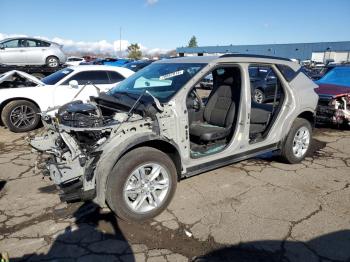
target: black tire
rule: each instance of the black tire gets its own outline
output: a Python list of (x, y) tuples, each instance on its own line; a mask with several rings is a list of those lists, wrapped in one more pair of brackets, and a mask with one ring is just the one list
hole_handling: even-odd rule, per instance
[[(141, 147), (133, 150), (124, 155), (117, 163), (112, 170), (107, 179), (106, 192), (106, 199), (109, 206), (117, 216), (124, 220), (136, 222), (143, 222), (156, 216), (162, 212), (169, 204), (176, 190), (177, 182), (177, 172), (173, 161), (166, 154), (159, 150), (149, 147)], [(160, 205), (154, 209), (147, 212), (141, 213), (136, 212), (129, 207), (124, 198), (124, 188), (127, 181), (132, 172), (138, 167), (148, 163), (154, 163), (162, 165), (163, 168), (165, 168), (169, 175), (169, 186), (166, 195)]]
[[(24, 100), (16, 100), (8, 103), (2, 110), (1, 119), (4, 125), (7, 126), (10, 131), (18, 133), (23, 132), (31, 131), (37, 127), (41, 119), (39, 114), (40, 112), (39, 108), (31, 102)], [(24, 113), (22, 114), (27, 116), (27, 118), (20, 119), (19, 115), (17, 114), (23, 111)]]
[(53, 56), (48, 56), (50, 57), (47, 57), (46, 61), (46, 65), (51, 68), (55, 68), (59, 66), (59, 59), (57, 57)]
[[(309, 121), (305, 119), (301, 118), (297, 118), (292, 125), (292, 126), (285, 140), (281, 149), (281, 157), (284, 162), (293, 164), (301, 162), (305, 157), (308, 153), (310, 149), (312, 141), (312, 127)], [(302, 154), (302, 156), (298, 157), (293, 153), (294, 139), (296, 135), (296, 133), (303, 127), (305, 127), (309, 132), (309, 143), (305, 153)]]
[[(265, 99), (266, 99), (265, 96), (264, 92), (260, 89), (258, 88), (254, 90), (253, 98), (254, 102), (259, 103), (259, 104), (264, 103)], [(259, 95), (259, 99), (257, 98)]]

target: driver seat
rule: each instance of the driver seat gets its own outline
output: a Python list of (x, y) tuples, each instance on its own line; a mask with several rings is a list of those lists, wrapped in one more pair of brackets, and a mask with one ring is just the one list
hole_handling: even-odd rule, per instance
[(235, 115), (237, 96), (240, 93), (238, 88), (235, 88), (240, 84), (238, 80), (236, 84), (233, 78), (231, 73), (231, 76), (226, 78), (217, 88), (213, 90), (209, 97), (207, 104), (205, 107), (203, 115), (204, 122), (195, 122), (190, 125), (190, 134), (191, 140), (198, 141), (206, 143), (217, 140), (225, 138), (230, 134)]

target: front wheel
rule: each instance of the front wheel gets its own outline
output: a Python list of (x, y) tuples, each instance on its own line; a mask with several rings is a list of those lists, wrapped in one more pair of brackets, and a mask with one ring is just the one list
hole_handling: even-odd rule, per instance
[(283, 160), (288, 163), (292, 163), (292, 164), (301, 162), (305, 157), (310, 149), (310, 145), (312, 137), (312, 128), (310, 122), (305, 119), (297, 118), (294, 122), (284, 143), (281, 150), (281, 155)]
[(106, 200), (111, 209), (121, 218), (125, 220), (141, 222), (154, 217), (162, 212), (167, 206), (171, 200), (175, 192), (177, 183), (177, 172), (174, 164), (168, 155), (156, 149), (149, 147), (140, 147), (129, 152), (121, 158), (112, 170), (107, 180)]
[(24, 100), (16, 100), (11, 102), (10, 102), (4, 107), (1, 115), (1, 119), (4, 124), (13, 132), (25, 132), (30, 131), (36, 128), (40, 121), (40, 114), (39, 116), (40, 111), (38, 107), (31, 102)]
[(260, 89), (255, 89), (254, 92), (253, 96), (253, 100), (257, 103), (261, 104), (262, 103), (265, 101), (265, 96), (264, 92)]

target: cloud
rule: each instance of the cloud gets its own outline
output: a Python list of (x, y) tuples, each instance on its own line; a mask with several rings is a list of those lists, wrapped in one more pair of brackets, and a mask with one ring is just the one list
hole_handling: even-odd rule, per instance
[(146, 0), (146, 4), (149, 5), (153, 5), (157, 3), (159, 1), (157, 0)]
[[(127, 50), (127, 48), (131, 43), (127, 40), (117, 40), (111, 41), (103, 40), (92, 42), (94, 41), (76, 41), (69, 39), (64, 39), (59, 37), (55, 37), (51, 39), (44, 36), (34, 36), (34, 37), (58, 43), (58, 44), (63, 45), (63, 50), (68, 53), (80, 52), (87, 53), (100, 54), (104, 54), (119, 55), (120, 49), (124, 55)], [(142, 52), (145, 54), (165, 53), (170, 50), (159, 48), (148, 48), (139, 43), (138, 43)], [(6, 34), (0, 33), (0, 40), (5, 38), (12, 37), (27, 36), (22, 34)]]

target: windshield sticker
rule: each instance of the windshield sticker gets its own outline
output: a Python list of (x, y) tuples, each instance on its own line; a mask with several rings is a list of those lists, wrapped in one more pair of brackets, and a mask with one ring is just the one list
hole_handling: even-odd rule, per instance
[(164, 75), (159, 77), (159, 80), (163, 80), (174, 77), (174, 76), (178, 76), (183, 74), (184, 72), (184, 70), (178, 70), (180, 71), (175, 71), (175, 72)]
[(67, 70), (66, 70), (61, 72), (64, 74), (67, 74), (71, 72)]

